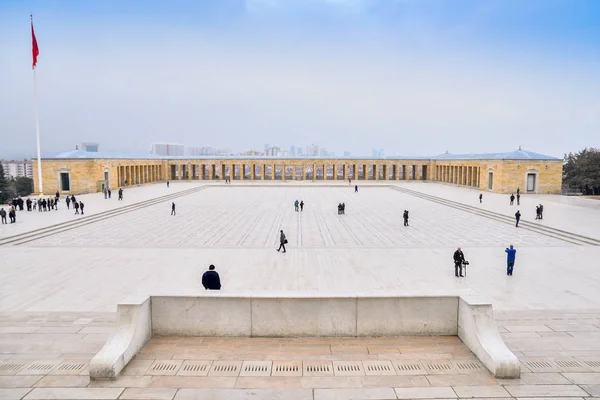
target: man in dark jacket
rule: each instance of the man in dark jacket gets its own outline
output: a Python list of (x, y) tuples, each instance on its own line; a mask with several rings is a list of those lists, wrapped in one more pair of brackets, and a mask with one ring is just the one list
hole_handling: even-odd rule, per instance
[(278, 253), (283, 247), (283, 253), (287, 253), (286, 252), (285, 244), (288, 242), (286, 236), (283, 231), (284, 230), (280, 230), (280, 245), (278, 249), (277, 248)]
[(462, 264), (464, 261), (464, 255), (460, 247), (455, 251), (455, 252), (453, 256), (455, 267), (455, 276), (458, 277), (463, 277), (462, 270)]
[(202, 277), (202, 284), (206, 290), (220, 290), (221, 286), (219, 274), (215, 270), (215, 266), (211, 264), (208, 271), (205, 272)]

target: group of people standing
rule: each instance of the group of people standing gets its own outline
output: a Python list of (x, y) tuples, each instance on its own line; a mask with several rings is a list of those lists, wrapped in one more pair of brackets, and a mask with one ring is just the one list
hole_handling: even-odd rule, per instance
[(296, 212), (301, 211), (299, 212), (303, 211), (304, 203), (302, 199), (300, 202), (296, 199), (294, 203), (295, 210)]

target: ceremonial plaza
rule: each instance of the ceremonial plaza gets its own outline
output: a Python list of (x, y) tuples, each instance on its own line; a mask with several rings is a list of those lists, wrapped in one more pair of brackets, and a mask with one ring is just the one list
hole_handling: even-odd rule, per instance
[[(600, 201), (589, 198), (561, 195), (562, 160), (519, 149), (508, 153), (469, 155), (446, 154), (429, 158), (339, 158), (173, 157), (121, 155), (72, 151), (41, 158), (41, 186), (34, 161), (35, 189), (47, 196), (61, 195), (57, 211), (18, 211), (16, 223), (0, 225), (0, 399), (178, 399), (313, 399), (600, 399)], [(201, 277), (212, 263), (221, 277), (221, 291), (204, 290)], [(455, 277), (453, 254), (460, 246), (467, 261), (463, 277)], [(68, 195), (85, 204), (85, 215), (76, 215), (63, 199)], [(507, 275), (506, 249), (511, 245), (517, 250), (513, 276)], [(281, 231), (285, 232), (287, 252), (278, 252)], [(543, 219), (536, 219), (536, 209), (543, 203)], [(511, 205), (510, 196), (519, 189), (520, 198)], [(521, 223), (515, 227), (515, 212), (520, 211)], [(408, 225), (403, 219), (403, 211), (409, 211)], [(305, 205), (296, 211), (296, 200)], [(346, 213), (337, 212), (342, 202)]]

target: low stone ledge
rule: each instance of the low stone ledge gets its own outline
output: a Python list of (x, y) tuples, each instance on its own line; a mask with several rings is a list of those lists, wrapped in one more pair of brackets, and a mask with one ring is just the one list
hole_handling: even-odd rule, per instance
[(518, 359), (505, 345), (499, 334), (493, 315), (491, 304), (469, 295), (400, 296), (362, 295), (316, 295), (310, 294), (234, 295), (212, 292), (204, 295), (190, 296), (165, 296), (139, 297), (117, 307), (118, 321), (116, 330), (90, 364), (90, 379), (114, 379), (152, 335), (198, 336), (273, 337), (305, 337), (309, 336), (338, 337), (371, 337), (417, 335), (437, 336), (442, 335), (457, 335), (466, 345), (496, 377), (515, 378), (520, 377), (520, 365)]

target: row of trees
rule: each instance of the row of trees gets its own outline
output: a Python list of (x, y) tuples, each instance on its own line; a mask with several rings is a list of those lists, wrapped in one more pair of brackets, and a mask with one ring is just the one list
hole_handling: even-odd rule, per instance
[(563, 175), (563, 188), (569, 190), (574, 190), (582, 193), (585, 195), (600, 195), (600, 149), (594, 148), (586, 148), (579, 152), (574, 154), (573, 153), (565, 154), (564, 158)]
[(21, 196), (29, 196), (33, 191), (33, 179), (25, 177), (13, 178), (6, 178), (2, 164), (0, 164), (0, 204), (6, 204), (10, 199)]

